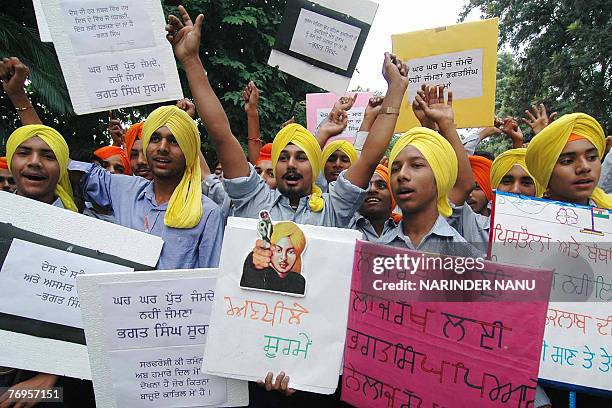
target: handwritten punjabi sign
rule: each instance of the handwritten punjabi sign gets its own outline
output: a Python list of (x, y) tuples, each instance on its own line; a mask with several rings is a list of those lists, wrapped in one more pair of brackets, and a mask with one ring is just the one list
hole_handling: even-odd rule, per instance
[(612, 211), (514, 195), (497, 191), (492, 228), (490, 249), (492, 258), (504, 263), (554, 268), (554, 276), (541, 355), (540, 378), (575, 385), (611, 390), (612, 360), (612, 300)]
[(80, 114), (183, 98), (171, 46), (166, 41), (163, 30), (165, 22), (159, 1), (153, 0), (140, 1), (130, 0), (42, 0), (44, 12), (51, 22), (49, 26), (75, 111)]
[(494, 117), (497, 55), (498, 19), (480, 21), (395, 35), (392, 36), (393, 50), (398, 57), (407, 62), (409, 70), (409, 86), (396, 127), (396, 131), (405, 131), (420, 125), (411, 108), (412, 101), (422, 84), (433, 85), (444, 85), (448, 90), (453, 92), (453, 107), (458, 128), (492, 126)]
[[(103, 406), (124, 407), (181, 407), (222, 406), (246, 398), (246, 384), (217, 377), (203, 373), (206, 363), (202, 357), (208, 329), (210, 313), (215, 294), (216, 270), (197, 270), (193, 271), (168, 271), (133, 275), (117, 274), (90, 276), (78, 280), (79, 289), (83, 302), (83, 315), (92, 361), (92, 377), (95, 385), (96, 399)], [(239, 387), (238, 393), (232, 387)]]
[[(245, 260), (249, 261), (257, 235), (257, 220), (251, 219), (230, 218), (226, 229), (220, 264), (221, 273), (217, 286), (209, 336), (204, 356), (209, 373), (226, 377), (255, 381), (263, 379), (269, 370), (276, 374), (283, 371), (290, 376), (292, 388), (325, 394), (332, 394), (337, 387), (342, 355), (352, 263), (345, 260), (352, 259), (355, 241), (360, 235), (354, 231), (299, 225), (307, 240), (308, 250), (301, 256), (301, 273), (307, 281), (304, 297), (276, 292), (240, 288)], [(253, 271), (260, 274), (265, 271)]]
[(0, 191), (0, 343), (4, 345), (0, 358), (0, 365), (79, 378), (91, 378), (81, 317), (81, 303), (76, 284), (76, 277), (90, 274), (153, 269), (157, 263), (163, 243), (161, 238), (109, 223), (13, 194)]
[[(375, 245), (359, 241), (356, 248), (344, 361), (342, 399), (357, 407), (456, 407), (458, 396), (463, 406), (511, 407), (525, 406), (534, 401), (540, 349), (546, 314), (546, 301), (525, 301), (507, 302), (504, 290), (479, 293), (479, 302), (429, 301), (436, 297), (418, 288), (423, 283), (433, 278), (419, 269), (414, 275), (398, 270), (391, 272), (403, 280), (407, 279), (416, 284), (414, 291), (379, 290), (366, 275), (373, 275), (374, 258), (393, 258), (406, 255), (413, 259), (421, 257), (419, 252)], [(498, 282), (495, 264), (487, 262), (481, 272), (463, 277), (457, 281), (464, 283), (479, 275), (489, 276), (489, 282)], [(505, 267), (501, 269), (515, 280), (534, 277), (538, 272)], [(481, 303), (491, 295), (495, 295), (487, 304)], [(547, 283), (550, 290), (551, 275), (549, 270)], [(529, 315), (529, 322), (525, 322), (525, 315)], [(424, 301), (410, 300), (422, 297)]]
[(318, 0), (314, 2), (303, 0), (288, 0), (281, 26), (268, 62), (272, 66), (277, 66), (283, 71), (336, 94), (344, 94), (348, 87), (375, 15), (378, 4), (368, 0), (356, 0), (349, 2), (339, 2), (332, 0)]
[[(327, 117), (337, 99), (340, 97), (331, 93), (314, 93), (306, 95), (306, 113), (307, 127), (310, 132), (315, 134), (318, 127)], [(369, 92), (358, 92), (356, 100), (352, 108), (347, 112), (348, 116), (348, 124), (344, 132), (329, 140), (342, 139), (353, 142), (355, 136), (359, 130), (369, 100), (373, 94)]]

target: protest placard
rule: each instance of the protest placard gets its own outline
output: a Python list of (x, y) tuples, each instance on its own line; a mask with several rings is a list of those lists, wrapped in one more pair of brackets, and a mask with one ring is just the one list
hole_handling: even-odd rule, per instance
[(220, 272), (204, 359), (207, 363), (207, 372), (215, 375), (252, 381), (263, 380), (269, 370), (276, 374), (282, 371), (291, 377), (291, 388), (331, 395), (337, 387), (343, 349), (354, 245), (360, 235), (357, 231), (301, 225), (285, 222), (274, 223), (271, 227), (272, 233), (270, 241), (280, 256), (272, 258), (270, 267), (257, 269), (251, 256), (259, 230), (270, 228), (254, 219), (230, 218), (226, 228), (220, 263)]
[(40, 38), (42, 42), (52, 42), (51, 33), (50, 33), (46, 18), (41, 4), (41, 0), (33, 0), (33, 4), (39, 33)]
[[(388, 268), (387, 261), (452, 260), (458, 265), (469, 258), (429, 256), (416, 251), (373, 244), (359, 241), (356, 247), (342, 381), (342, 399), (357, 407), (526, 407), (534, 401), (541, 343), (546, 317), (546, 299), (549, 294), (552, 272), (504, 266), (486, 262), (461, 274), (457, 273), (458, 268), (450, 268), (447, 275), (458, 285), (489, 281), (491, 290), (481, 288), (441, 291), (431, 289), (431, 282), (436, 275), (440, 286), (444, 284), (438, 269), (408, 262), (406, 266)], [(530, 290), (520, 290), (522, 301), (516, 295), (516, 290), (505, 285), (512, 282), (534, 281), (533, 295), (529, 295)], [(384, 287), (374, 281), (382, 279), (386, 284), (412, 282), (408, 288)], [(382, 273), (376, 269), (381, 258), (387, 266)], [(447, 301), (435, 301), (442, 295)], [(506, 287), (495, 289), (501, 283)], [(460, 301), (448, 301), (454, 297)]]
[(157, 262), (163, 243), (160, 238), (92, 218), (13, 194), (0, 191), (0, 341), (3, 345), (3, 351), (0, 355), (0, 366), (5, 366), (88, 379), (90, 375), (80, 311), (80, 302), (76, 288), (76, 277), (84, 274), (153, 269)]
[[(306, 95), (306, 112), (307, 128), (311, 133), (315, 134), (318, 127), (327, 117), (332, 108), (339, 97), (332, 93), (312, 93)], [(366, 107), (370, 98), (372, 97), (372, 93), (368, 92), (358, 92), (356, 101), (352, 107), (348, 112), (348, 124), (346, 129), (339, 135), (329, 139), (331, 141), (338, 139), (348, 140), (352, 143), (361, 125)]]
[(268, 61), (270, 66), (278, 66), (280, 70), (334, 93), (343, 95), (348, 87), (378, 7), (378, 4), (368, 0), (355, 0), (348, 2), (333, 0), (317, 0), (313, 2), (304, 0), (288, 0), (287, 4), (274, 46)]
[(509, 264), (539, 266), (555, 269), (543, 343), (539, 378), (579, 386), (612, 391), (610, 376), (612, 371), (612, 280), (610, 265), (612, 261), (612, 214), (610, 210), (515, 195), (497, 191), (492, 222), (490, 249), (492, 258)]
[(159, 0), (41, 0), (44, 14), (47, 18), (54, 44), (75, 112), (81, 114), (179, 99), (183, 97), (172, 49), (164, 36), (165, 19)]
[(164, 407), (240, 406), (248, 404), (248, 387), (246, 382), (203, 374), (208, 362), (202, 356), (210, 325), (210, 314), (214, 298), (217, 273), (216, 269), (185, 270), (105, 274), (80, 276), (77, 280), (88, 347), (97, 406), (107, 408), (132, 407)]
[(409, 84), (405, 100), (401, 106), (401, 111), (396, 127), (396, 132), (402, 132), (421, 125), (413, 112), (411, 106), (415, 96), (422, 84), (435, 85), (444, 85), (448, 90), (453, 92), (453, 107), (457, 128), (492, 126), (494, 120), (497, 60), (498, 18), (394, 35), (392, 36), (393, 52), (409, 66)]

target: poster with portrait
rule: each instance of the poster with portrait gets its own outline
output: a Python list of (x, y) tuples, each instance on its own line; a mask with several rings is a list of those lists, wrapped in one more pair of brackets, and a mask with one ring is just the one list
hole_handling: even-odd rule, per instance
[(212, 375), (252, 381), (263, 380), (269, 371), (277, 374), (282, 371), (289, 375), (291, 388), (325, 394), (332, 394), (337, 387), (344, 344), (355, 242), (361, 236), (359, 232), (351, 230), (301, 225), (290, 222), (274, 222), (265, 212), (259, 219), (230, 218), (226, 227), (215, 296), (204, 358), (207, 363), (206, 372)]

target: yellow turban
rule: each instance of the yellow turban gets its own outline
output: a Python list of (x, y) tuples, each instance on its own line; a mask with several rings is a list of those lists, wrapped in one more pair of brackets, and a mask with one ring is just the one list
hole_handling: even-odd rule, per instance
[(390, 167), (403, 149), (408, 146), (413, 146), (420, 151), (427, 161), (432, 169), (436, 183), (437, 191), (437, 207), (440, 214), (445, 217), (449, 217), (452, 213), (448, 198), (448, 193), (450, 192), (456, 181), (458, 170), (458, 162), (455, 152), (449, 142), (436, 132), (430, 129), (422, 127), (415, 127), (401, 136), (396, 142), (391, 151), (389, 159)]
[(309, 206), (312, 211), (319, 212), (323, 210), (324, 206), (324, 202), (321, 189), (317, 186), (315, 182), (321, 170), (321, 151), (319, 143), (316, 139), (309, 131), (299, 124), (291, 124), (284, 127), (276, 136), (273, 142), (272, 149), (272, 163), (274, 174), (276, 174), (275, 170), (281, 152), (290, 143), (295, 145), (304, 151), (309, 161), (312, 171), (312, 191), (309, 201)]
[(54, 129), (44, 125), (26, 125), (15, 130), (10, 136), (7, 142), (6, 151), (8, 165), (10, 170), (12, 158), (17, 148), (24, 142), (33, 137), (37, 136), (45, 142), (54, 153), (59, 164), (60, 172), (59, 180), (55, 188), (55, 193), (60, 199), (65, 208), (72, 211), (79, 212), (75, 204), (68, 173), (69, 151), (68, 145), (62, 135)]
[(306, 239), (302, 231), (295, 223), (286, 221), (284, 222), (280, 222), (273, 225), (273, 231), (270, 240), (272, 244), (276, 244), (281, 239), (286, 237), (290, 240), (297, 255), (297, 259), (292, 271), (297, 272), (301, 272), (301, 257), (306, 245)]
[(528, 169), (525, 160), (526, 148), (517, 148), (508, 150), (499, 155), (492, 163), (490, 175), (491, 185), (493, 189), (497, 189), (503, 177), (511, 170), (514, 165), (518, 165), (525, 170), (534, 181), (534, 183), (536, 190), (536, 197), (541, 197), (545, 189), (531, 174)]
[(358, 158), (357, 152), (353, 145), (349, 142), (345, 140), (334, 140), (326, 145), (322, 152), (321, 168), (324, 168), (325, 164), (329, 158), (335, 151), (339, 150), (348, 156), (350, 161), (351, 165), (355, 164)]
[(146, 151), (152, 135), (159, 128), (165, 126), (169, 128), (177, 141), (185, 157), (186, 167), (183, 177), (170, 198), (164, 220), (165, 225), (174, 228), (192, 228), (199, 224), (203, 211), (202, 204), (201, 171), (199, 162), (200, 136), (195, 123), (188, 114), (175, 106), (164, 106), (154, 110), (146, 119), (142, 132), (143, 152), (146, 158)]
[[(592, 143), (597, 150), (600, 160), (605, 152), (605, 136), (602, 126), (592, 117), (583, 113), (575, 113), (565, 115), (546, 127), (532, 139), (528, 146), (525, 159), (529, 171), (542, 186), (547, 187), (554, 168), (560, 155), (572, 134), (580, 136)], [(597, 186), (590, 197), (597, 206), (608, 209), (612, 208), (612, 196), (607, 194)]]

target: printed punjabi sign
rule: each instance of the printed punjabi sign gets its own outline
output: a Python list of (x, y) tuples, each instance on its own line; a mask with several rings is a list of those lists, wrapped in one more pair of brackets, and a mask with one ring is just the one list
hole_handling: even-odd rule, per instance
[(345, 93), (348, 87), (378, 7), (378, 4), (368, 0), (354, 0), (350, 2), (340, 2), (333, 0), (317, 0), (313, 2), (305, 0), (288, 0), (280, 28), (277, 34), (275, 44), (268, 61), (270, 66), (278, 66), (280, 70), (334, 93), (341, 95)]
[(13, 194), (0, 192), (0, 343), (7, 346), (0, 355), (0, 366), (6, 366), (83, 378), (90, 376), (80, 310), (80, 299), (77, 293), (76, 278), (85, 274), (154, 269), (163, 245), (161, 238), (88, 217), (66, 210)]
[(163, 29), (166, 23), (159, 0), (42, 0), (43, 11), (47, 19), (75, 112), (81, 114), (179, 99), (183, 97), (172, 50), (165, 37)]
[[(318, 127), (327, 117), (332, 108), (339, 97), (331, 93), (315, 93), (306, 95), (306, 111), (307, 127), (310, 132), (315, 134)], [(352, 108), (347, 112), (348, 116), (348, 125), (344, 132), (337, 136), (329, 139), (331, 140), (342, 139), (354, 142), (355, 136), (359, 130), (369, 100), (373, 94), (369, 92), (358, 92), (356, 100)]]
[(608, 210), (513, 195), (497, 191), (493, 217), (490, 249), (492, 258), (505, 263), (555, 269), (542, 350), (539, 378), (580, 386), (608, 390), (612, 390), (612, 302), (612, 220), (612, 212)]
[[(519, 407), (532, 405), (535, 395), (539, 357), (546, 315), (546, 299), (549, 295), (552, 272), (512, 267), (485, 262), (481, 266), (461, 275), (451, 269), (441, 275), (436, 270), (419, 266), (387, 269), (382, 275), (376, 270), (377, 259), (394, 260), (440, 259), (409, 250), (377, 245), (359, 241), (356, 247), (342, 381), (342, 399), (357, 407), (449, 407), (462, 406), (485, 407)], [(473, 288), (457, 292), (437, 290), (450, 282), (466, 287), (473, 283)], [(518, 287), (525, 281), (533, 281), (534, 295)], [(490, 283), (492, 290), (482, 290), (485, 281)], [(444, 257), (446, 261), (469, 258)], [(446, 301), (431, 301), (442, 296)], [(381, 280), (389, 285), (382, 287)], [(447, 301), (453, 298), (464, 300)]]
[(498, 28), (498, 18), (407, 33), (392, 35), (393, 51), (398, 57), (407, 62), (409, 70), (409, 86), (396, 127), (398, 133), (420, 125), (411, 108), (412, 101), (422, 84), (435, 85), (445, 85), (448, 90), (453, 92), (453, 109), (455, 113), (455, 122), (459, 128), (492, 126), (494, 121)]
[(134, 274), (118, 273), (99, 275), (85, 275), (77, 280), (82, 303), (83, 319), (88, 342), (97, 405), (101, 407), (169, 407), (235, 406), (246, 404), (248, 400), (247, 383), (208, 375), (203, 372), (207, 364), (202, 357), (209, 325), (210, 314), (214, 298), (217, 269), (143, 272)]
[[(252, 381), (262, 380), (269, 370), (276, 374), (283, 370), (291, 379), (291, 388), (326, 394), (332, 394), (337, 387), (344, 341), (354, 245), (360, 235), (357, 231), (298, 225), (288, 222), (267, 223), (263, 218), (258, 222), (252, 219), (230, 218), (226, 227), (220, 263), (220, 275), (217, 285), (210, 330), (204, 356), (209, 374)], [(270, 260), (261, 265), (261, 257), (253, 254), (259, 234), (259, 243), (268, 242), (273, 250)]]

